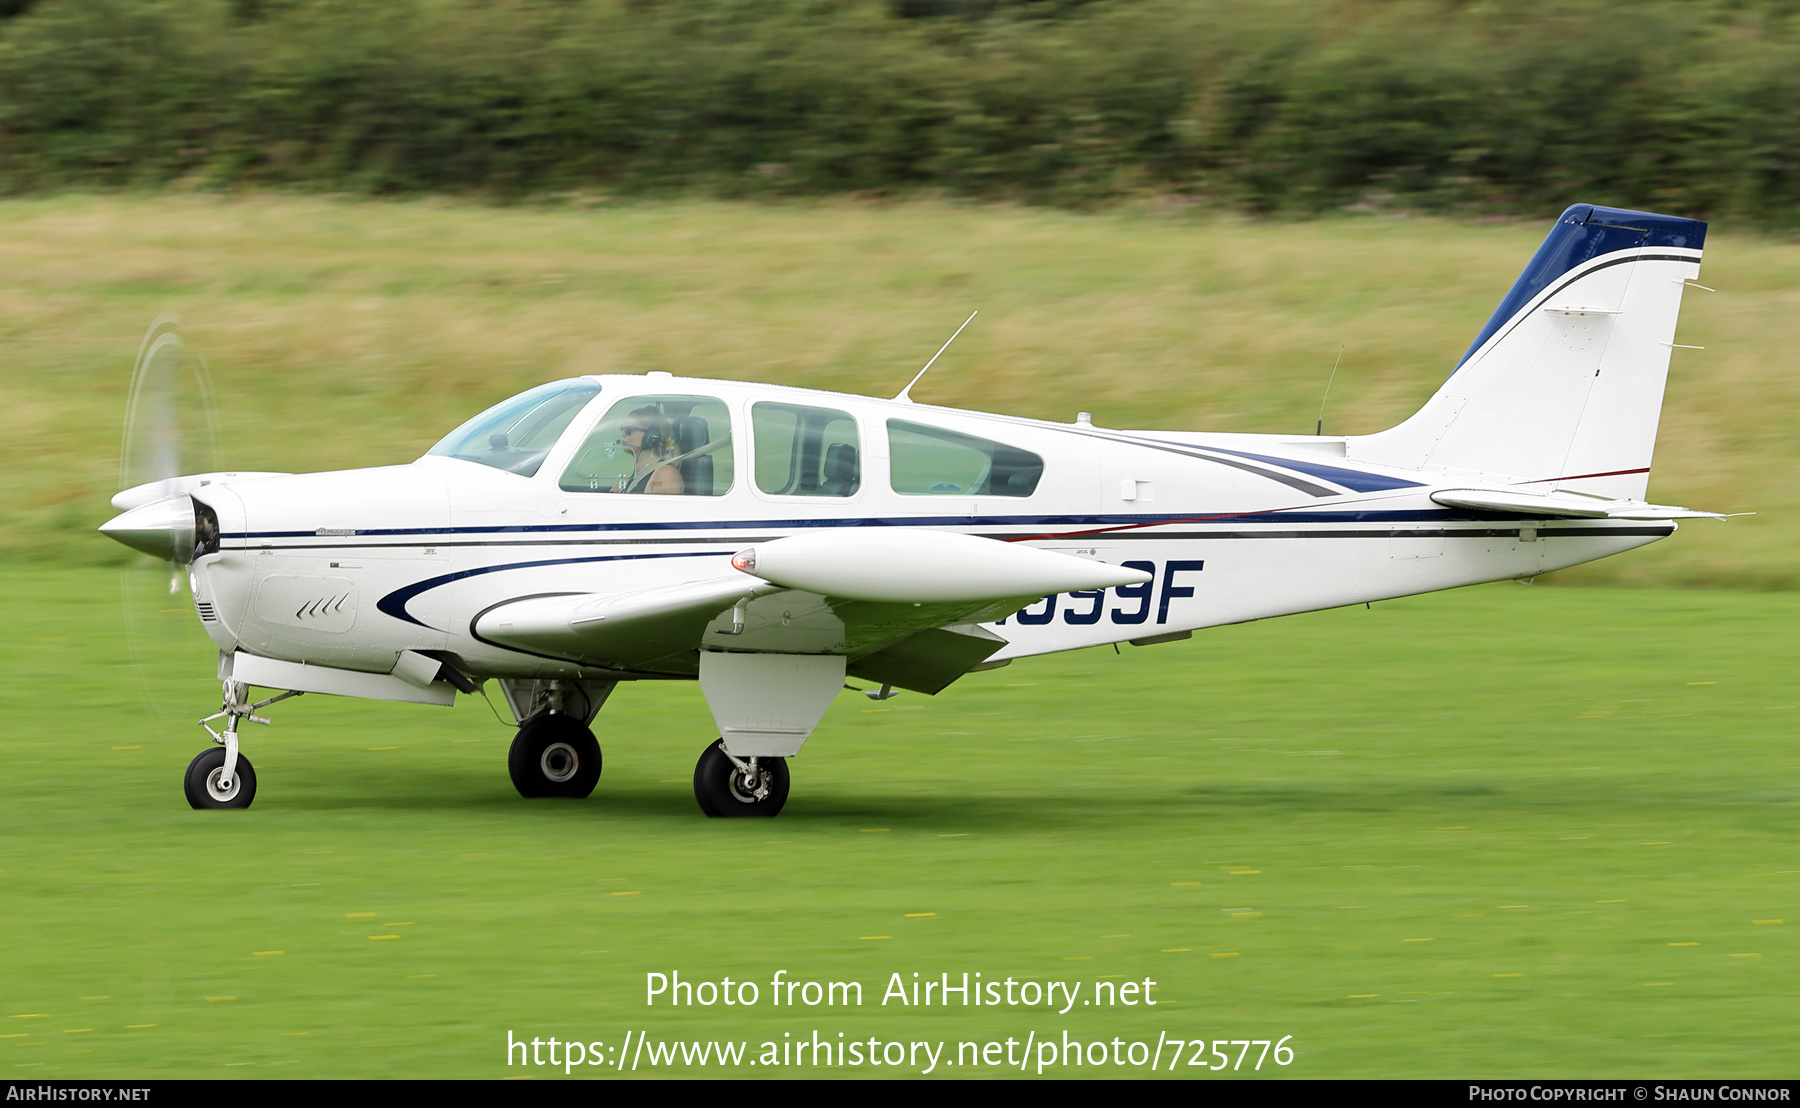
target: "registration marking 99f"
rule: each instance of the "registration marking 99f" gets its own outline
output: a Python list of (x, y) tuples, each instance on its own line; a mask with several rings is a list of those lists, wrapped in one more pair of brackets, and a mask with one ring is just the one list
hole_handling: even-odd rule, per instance
[[(1056, 620), (1059, 595), (1066, 595), (1071, 603), (1062, 610), (1062, 622), (1071, 625), (1092, 625), (1100, 622), (1104, 613), (1114, 625), (1137, 625), (1146, 623), (1154, 606), (1157, 625), (1168, 624), (1171, 600), (1194, 597), (1194, 586), (1177, 584), (1177, 574), (1202, 571), (1205, 563), (1201, 560), (1171, 560), (1161, 565), (1151, 561), (1132, 560), (1121, 563), (1124, 567), (1150, 573), (1152, 580), (1141, 584), (1118, 586), (1110, 590), (1088, 590), (1047, 596), (1037, 605), (1028, 606), (1013, 615), (1020, 625), (1049, 625)], [(1111, 591), (1117, 599), (1136, 602), (1134, 607), (1119, 605), (1106, 612), (1106, 593)], [(1001, 619), (994, 626), (1006, 625), (1008, 619)]]

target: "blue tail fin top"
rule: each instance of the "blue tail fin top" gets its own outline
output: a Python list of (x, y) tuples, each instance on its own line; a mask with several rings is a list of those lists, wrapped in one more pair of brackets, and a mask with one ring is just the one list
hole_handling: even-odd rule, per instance
[(1529, 302), (1562, 275), (1592, 259), (1621, 250), (1651, 247), (1702, 248), (1707, 225), (1703, 222), (1684, 218), (1576, 203), (1563, 212), (1530, 262), (1454, 368), (1458, 369)]

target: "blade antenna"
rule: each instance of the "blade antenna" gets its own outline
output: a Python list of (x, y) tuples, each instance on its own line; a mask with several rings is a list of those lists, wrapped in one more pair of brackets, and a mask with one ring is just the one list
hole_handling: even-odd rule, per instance
[(979, 311), (973, 311), (968, 319), (957, 330), (932, 358), (894, 399), (898, 401), (911, 403), (910, 390), (925, 374), (960, 333), (977, 315)]
[(1338, 370), (1345, 347), (1341, 345), (1327, 384), (1326, 390), (1322, 399), (1315, 430), (1315, 437), (1322, 435), (1322, 419), (1331, 386), (1335, 378), (1335, 374)]

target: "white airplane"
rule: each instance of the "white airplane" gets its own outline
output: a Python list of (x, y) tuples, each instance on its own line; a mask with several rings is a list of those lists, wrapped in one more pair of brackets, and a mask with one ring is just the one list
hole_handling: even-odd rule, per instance
[[(1408, 420), (1376, 435), (1323, 436), (1112, 430), (921, 405), (838, 393), (648, 373), (559, 379), (483, 411), (408, 465), (298, 475), (217, 473), (169, 478), (122, 491), (105, 535), (186, 567), (197, 617), (218, 647), (222, 729), (186, 771), (186, 796), (195, 808), (247, 808), (257, 787), (238, 729), (270, 702), (306, 692), (441, 705), (495, 682), (520, 725), (507, 762), (522, 796), (587, 797), (602, 772), (592, 721), (620, 681), (698, 679), (718, 729), (693, 774), (698, 806), (709, 816), (774, 816), (789, 796), (788, 766), (850, 677), (880, 699), (900, 688), (933, 695), (964, 675), (1024, 657), (1118, 642), (1146, 645), (1187, 638), (1197, 629), (1538, 574), (1637, 548), (1674, 533), (1677, 518), (1720, 515), (1644, 502), (1681, 295), (1699, 273), (1704, 222), (1579, 204), (1565, 212), (1440, 389)], [(282, 694), (256, 702), (251, 686)]]

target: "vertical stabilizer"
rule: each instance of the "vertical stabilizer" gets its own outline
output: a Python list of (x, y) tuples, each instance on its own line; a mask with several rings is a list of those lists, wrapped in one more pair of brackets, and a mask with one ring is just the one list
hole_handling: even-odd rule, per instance
[(1439, 391), (1411, 418), (1388, 431), (1348, 439), (1349, 457), (1486, 482), (1532, 483), (1613, 497), (1640, 498), (1644, 496), (1684, 284), (1698, 275), (1706, 224), (1695, 220), (1587, 205), (1568, 208)]

